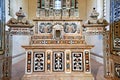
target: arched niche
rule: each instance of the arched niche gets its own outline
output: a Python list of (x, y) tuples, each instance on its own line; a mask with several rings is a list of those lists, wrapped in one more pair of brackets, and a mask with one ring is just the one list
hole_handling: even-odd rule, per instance
[(63, 25), (59, 24), (55, 24), (53, 27), (53, 39), (63, 39), (63, 34), (64, 30)]

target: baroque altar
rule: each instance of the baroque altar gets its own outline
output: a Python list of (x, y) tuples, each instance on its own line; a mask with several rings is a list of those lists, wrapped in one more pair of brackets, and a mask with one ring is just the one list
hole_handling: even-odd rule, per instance
[(73, 79), (78, 80), (83, 80), (87, 79), (92, 80), (94, 79), (92, 75), (91, 74), (90, 53), (90, 49), (95, 46), (91, 45), (87, 45), (82, 35), (82, 31), (81, 20), (75, 19), (77, 20), (57, 20), (53, 21), (45, 20), (34, 20), (36, 23), (35, 27), (35, 31), (34, 35), (31, 36), (30, 45), (27, 45), (21, 46), (26, 49), (26, 66), (24, 78), (23, 80), (29, 79), (34, 80), (34, 79), (49, 80), (65, 80), (69, 79), (69, 80)]
[[(93, 45), (87, 45), (84, 39), (84, 37), (82, 33), (82, 21), (83, 20), (79, 19), (79, 13), (78, 4), (77, 0), (50, 0), (46, 1), (42, 0), (38, 0), (39, 7), (37, 9), (37, 18), (33, 19), (33, 20), (35, 24), (33, 32), (33, 35), (31, 35), (30, 44), (28, 45), (24, 45), (21, 47), (25, 48), (26, 52), (26, 60), (25, 75), (23, 76), (23, 80), (69, 80), (94, 80), (94, 79), (91, 73), (90, 53), (90, 49), (94, 47)], [(64, 2), (67, 4), (63, 4), (62, 6), (62, 2)]]

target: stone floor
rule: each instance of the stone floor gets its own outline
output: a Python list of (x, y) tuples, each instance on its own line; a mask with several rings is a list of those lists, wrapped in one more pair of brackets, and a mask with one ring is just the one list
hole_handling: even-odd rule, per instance
[[(25, 72), (25, 60), (26, 59), (22, 60), (19, 62), (13, 65), (12, 66), (12, 79), (10, 80), (21, 80), (21, 79), (23, 76)], [(104, 75), (103, 64), (101, 64), (92, 59), (91, 58), (91, 63), (92, 73), (95, 79), (96, 80), (106, 80), (104, 77)]]

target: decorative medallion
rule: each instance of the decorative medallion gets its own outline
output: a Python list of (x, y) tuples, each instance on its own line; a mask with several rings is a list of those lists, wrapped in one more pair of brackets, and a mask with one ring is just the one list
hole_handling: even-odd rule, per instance
[(51, 33), (52, 31), (52, 24), (50, 23), (41, 23), (39, 26), (39, 32), (44, 33)]
[(77, 30), (77, 25), (75, 23), (69, 24), (71, 23), (65, 23), (64, 26), (64, 32), (69, 33), (75, 33)]

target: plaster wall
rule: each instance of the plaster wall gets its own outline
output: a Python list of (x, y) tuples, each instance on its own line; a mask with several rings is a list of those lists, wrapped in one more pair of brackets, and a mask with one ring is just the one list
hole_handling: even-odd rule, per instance
[(97, 4), (97, 0), (86, 0), (86, 5), (87, 9), (86, 7), (87, 15), (86, 14), (87, 19), (89, 19), (89, 17), (92, 11), (92, 9), (97, 7), (96, 2)]
[(10, 4), (11, 10), (11, 15), (12, 17), (16, 17), (15, 13), (19, 10), (20, 7), (22, 7), (24, 12), (26, 13), (26, 18), (28, 15), (28, 0), (11, 0)]
[[(95, 45), (93, 46), (95, 47), (91, 49), (91, 52), (95, 54), (100, 56), (104, 56), (103, 53), (103, 45), (104, 47), (103, 42), (103, 36), (101, 35), (90, 35), (92, 36), (87, 36), (85, 37), (86, 39), (87, 44)], [(101, 58), (97, 57), (93, 55), (90, 57), (101, 63), (103, 63), (103, 58)]]
[(12, 60), (12, 64), (16, 63), (21, 60), (25, 59), (25, 55), (21, 55), (22, 54), (25, 54), (25, 49), (20, 46), (24, 45), (28, 45), (29, 44), (30, 36), (21, 35), (17, 36), (19, 35), (15, 35), (13, 36), (12, 37), (12, 42), (11, 40), (12, 45), (11, 43), (12, 49), (12, 57), (19, 55), (21, 56), (13, 58)]
[[(96, 46), (90, 51), (93, 53), (97, 55), (103, 56), (103, 45), (104, 47), (103, 42), (103, 36), (101, 35), (93, 35), (89, 36), (86, 36), (86, 41), (88, 44), (92, 44)], [(98, 18), (103, 18), (103, 0), (87, 0), (87, 19), (90, 19), (90, 17), (89, 17), (93, 9), (93, 8), (97, 8), (96, 9), (99, 14)], [(92, 58), (101, 63), (103, 63), (103, 58), (98, 59), (98, 57), (92, 55), (91, 58)]]

